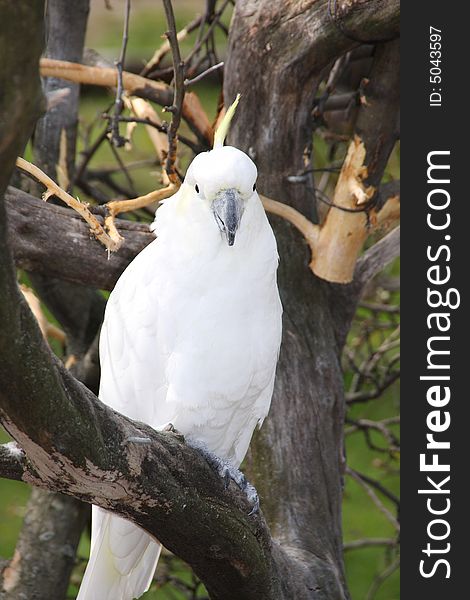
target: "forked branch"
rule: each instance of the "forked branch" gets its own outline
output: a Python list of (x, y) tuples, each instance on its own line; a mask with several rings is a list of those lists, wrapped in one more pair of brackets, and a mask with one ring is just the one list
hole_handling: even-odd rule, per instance
[(120, 247), (122, 240), (118, 238), (113, 238), (105, 231), (96, 218), (90, 211), (86, 205), (66, 192), (40, 169), (36, 166), (22, 158), (18, 157), (16, 163), (18, 167), (32, 176), (46, 187), (46, 191), (43, 195), (43, 199), (46, 200), (53, 195), (59, 198), (72, 209), (79, 213), (84, 220), (89, 224), (92, 235), (104, 245), (108, 251), (115, 251)]

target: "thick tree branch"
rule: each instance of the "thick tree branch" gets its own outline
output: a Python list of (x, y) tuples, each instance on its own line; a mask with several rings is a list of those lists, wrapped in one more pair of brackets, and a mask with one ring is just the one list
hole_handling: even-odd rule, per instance
[[(62, 207), (46, 204), (14, 188), (9, 188), (6, 195), (6, 206), (9, 218), (11, 245), (17, 265), (28, 270), (42, 272), (64, 280), (77, 282), (105, 289), (111, 289), (122, 271), (137, 253), (155, 238), (149, 231), (147, 225), (121, 220), (116, 221), (118, 233), (126, 239), (119, 250), (108, 258), (97, 244), (92, 242), (89, 229), (76, 213)], [(302, 234), (313, 253), (319, 228), (292, 207), (261, 195), (264, 207), (269, 213), (279, 216), (293, 224)], [(158, 200), (158, 190), (150, 196), (150, 200)], [(53, 237), (48, 234), (52, 229), (60, 233)], [(118, 207), (130, 201), (110, 203)], [(102, 218), (96, 215), (97, 222), (102, 223)], [(83, 270), (83, 263), (91, 267)], [(69, 244), (73, 238), (73, 247)]]
[[(42, 201), (14, 188), (9, 188), (6, 194), (6, 205), (8, 214), (9, 237), (16, 265), (27, 270), (38, 272), (60, 279), (103, 289), (111, 290), (122, 272), (132, 259), (155, 238), (146, 225), (117, 219), (118, 232), (124, 237), (124, 243), (120, 250), (112, 254), (108, 260), (106, 252), (98, 242), (90, 237), (89, 228), (77, 213), (64, 207), (46, 204)], [(98, 221), (102, 222), (102, 217), (97, 216)]]
[[(32, 418), (24, 419), (18, 412), (25, 409), (29, 403), (12, 401), (8, 389), (0, 395), (3, 424), (9, 432), (22, 442), (28, 459), (22, 480), (45, 489), (68, 493), (123, 515), (147, 529), (171, 550), (190, 563), (212, 592), (214, 598), (232, 598), (281, 597), (272, 593), (270, 547), (269, 534), (261, 517), (248, 517), (250, 509), (242, 495), (227, 492), (222, 482), (202, 458), (172, 434), (157, 433), (146, 426), (135, 424), (104, 406), (95, 397), (76, 381), (57, 363), (42, 366), (57, 383), (49, 398), (41, 393), (29, 397), (36, 407), (34, 411), (46, 411), (49, 415), (49, 427), (30, 425)], [(42, 362), (48, 359), (38, 346), (35, 339), (30, 349), (33, 356), (39, 349)], [(149, 439), (149, 444), (133, 443), (136, 438)], [(67, 414), (68, 429), (64, 431), (63, 418)], [(34, 371), (37, 366), (33, 359), (29, 366)], [(26, 323), (30, 317), (24, 313), (22, 319)], [(50, 408), (51, 399), (55, 409), (52, 415)], [(90, 442), (85, 441), (85, 436), (91, 436)], [(32, 324), (29, 333), (34, 334)]]
[(16, 600), (20, 598), (34, 598), (34, 600), (61, 600), (66, 598), (70, 573), (75, 563), (75, 552), (87, 515), (86, 506), (69, 496), (47, 492), (34, 488), (29, 499), (26, 513), (13, 558), (3, 572), (2, 588), (0, 593), (2, 600)]
[[(69, 192), (69, 185), (73, 178), (75, 159), (77, 120), (80, 86), (75, 83), (52, 77), (48, 77), (43, 79), (44, 93), (48, 97), (58, 98), (56, 105), (48, 105), (46, 114), (36, 123), (34, 145), (34, 162), (53, 179)], [(66, 60), (77, 61), (81, 60), (89, 9), (89, 0), (78, 0), (71, 6), (62, 0), (49, 0), (46, 9), (47, 44), (44, 54), (45, 58), (60, 58)]]
[[(33, 490), (28, 501), (22, 528), (17, 541), (14, 555), (3, 575), (1, 596), (6, 600), (14, 600), (21, 597), (48, 600), (53, 597), (58, 600), (66, 598), (70, 574), (75, 563), (75, 554), (90, 507), (71, 497), (40, 490)], [(37, 124), (33, 141), (34, 162), (52, 178), (56, 179), (65, 190), (71, 188), (75, 163), (75, 150), (78, 116), (79, 85), (48, 77), (43, 83), (46, 96), (54, 94), (54, 98), (60, 94), (60, 101), (51, 106)], [(30, 275), (31, 282), (67, 332), (67, 352), (77, 358), (89, 347), (101, 322), (104, 309), (104, 298), (94, 290), (44, 277), (36, 273)], [(71, 5), (63, 0), (48, 0), (46, 13), (47, 37), (46, 56), (79, 61), (82, 55), (89, 5), (88, 0), (78, 0)], [(25, 181), (32, 189), (40, 186)], [(40, 303), (34, 296), (34, 303)]]

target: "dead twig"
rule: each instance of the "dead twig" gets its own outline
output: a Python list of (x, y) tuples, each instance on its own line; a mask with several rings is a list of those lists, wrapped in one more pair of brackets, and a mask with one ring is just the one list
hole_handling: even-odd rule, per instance
[(121, 50), (120, 55), (118, 60), (115, 64), (117, 71), (117, 81), (116, 96), (113, 114), (110, 121), (111, 129), (111, 141), (114, 146), (121, 147), (125, 145), (126, 139), (120, 135), (119, 128), (119, 117), (124, 109), (123, 90), (123, 70), (128, 40), (130, 8), (130, 0), (126, 0), (124, 23)]
[(220, 62), (210, 67), (192, 79), (185, 79), (184, 82), (185, 87), (189, 87), (194, 84), (200, 81), (210, 73), (222, 68), (224, 66), (224, 62)]
[[(390, 454), (392, 457), (400, 448), (400, 443), (396, 435), (389, 428), (385, 421), (375, 421), (367, 419), (360, 419), (356, 420), (346, 417), (346, 423), (352, 426), (345, 430), (345, 435), (348, 435), (357, 431), (363, 431), (367, 444), (369, 448), (376, 451)], [(374, 444), (371, 438), (371, 431), (374, 430), (381, 434), (387, 443), (388, 445), (385, 447), (378, 446)], [(395, 417), (398, 421), (392, 420), (392, 424), (398, 423), (399, 421), (399, 417)]]
[(179, 189), (180, 185), (178, 181), (174, 183), (170, 182), (168, 186), (130, 200), (117, 200), (109, 202), (105, 206), (107, 214), (105, 218), (105, 225), (111, 239), (117, 243), (122, 243), (122, 238), (118, 231), (114, 222), (115, 217), (119, 214), (136, 210), (147, 206), (153, 203), (158, 202), (171, 196)]
[(378, 590), (384, 581), (390, 576), (399, 568), (400, 562), (400, 557), (397, 557), (383, 572), (376, 577), (369, 589), (365, 600), (373, 600)]
[(28, 173), (45, 186), (46, 190), (42, 198), (46, 200), (53, 195), (60, 199), (71, 208), (80, 214), (90, 227), (92, 235), (98, 240), (107, 248), (108, 252), (115, 251), (120, 247), (122, 240), (120, 235), (113, 237), (107, 234), (96, 218), (90, 211), (87, 205), (72, 196), (60, 187), (40, 169), (22, 158), (18, 157), (16, 163), (17, 167)]
[(81, 152), (82, 159), (76, 170), (75, 175), (73, 181), (74, 186), (82, 177), (89, 163), (103, 142), (107, 139), (108, 133), (108, 128), (106, 127), (96, 139), (92, 145)]
[[(147, 76), (153, 70), (157, 68), (164, 56), (171, 50), (168, 38), (155, 52), (151, 59), (147, 63), (140, 73), (141, 76)], [(177, 36), (178, 42), (182, 41), (200, 25), (202, 21), (202, 16), (200, 15), (178, 32)]]
[(398, 544), (397, 540), (393, 538), (365, 538), (363, 539), (359, 539), (344, 543), (343, 550), (346, 551), (365, 548), (370, 547), (382, 546), (389, 547), (396, 547)]
[(126, 179), (128, 184), (131, 191), (131, 196), (137, 196), (137, 193), (134, 184), (133, 180), (127, 169), (127, 168), (117, 150), (109, 138), (108, 139), (109, 145), (112, 153), (123, 174)]
[(172, 55), (174, 74), (174, 94), (172, 107), (165, 107), (170, 112), (172, 116), (168, 132), (168, 152), (166, 160), (165, 169), (167, 175), (171, 183), (175, 184), (178, 178), (175, 167), (177, 147), (177, 135), (180, 124), (185, 91), (184, 80), (184, 64), (181, 57), (177, 35), (173, 8), (170, 0), (163, 0), (168, 27), (166, 34), (171, 49)]
[[(119, 121), (126, 123), (133, 123), (146, 125), (155, 129), (159, 132), (167, 134), (168, 128), (167, 123), (158, 123), (154, 122), (151, 118), (147, 118), (131, 117), (120, 116)], [(178, 134), (178, 141), (185, 145), (196, 154), (197, 154), (205, 150), (194, 141), (190, 139), (185, 136)], [(109, 115), (103, 115), (104, 118), (109, 118)]]
[(346, 473), (360, 485), (365, 491), (374, 504), (393, 526), (398, 532), (400, 529), (400, 525), (398, 521), (395, 517), (389, 510), (381, 501), (370, 485), (370, 480), (366, 480), (363, 476), (349, 467), (346, 467)]
[[(202, 48), (213, 34), (216, 26), (220, 24), (220, 19), (225, 10), (230, 3), (230, 0), (225, 0), (218, 11), (214, 13), (207, 11), (203, 21), (202, 20), (200, 31), (194, 47), (186, 58), (185, 61), (186, 65), (190, 66), (193, 60), (200, 52)], [(198, 61), (198, 64), (190, 69), (192, 73), (194, 73), (201, 61)], [(209, 22), (209, 26), (203, 35), (203, 27)]]

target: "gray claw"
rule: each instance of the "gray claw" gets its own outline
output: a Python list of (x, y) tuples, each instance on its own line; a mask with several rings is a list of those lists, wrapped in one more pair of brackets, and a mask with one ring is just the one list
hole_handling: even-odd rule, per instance
[(245, 495), (251, 507), (250, 516), (259, 512), (259, 496), (254, 486), (248, 481), (243, 473), (228, 462), (220, 458), (216, 455), (208, 450), (202, 443), (194, 440), (187, 440), (187, 444), (198, 450), (210, 465), (219, 475), (223, 479), (225, 488), (227, 489), (231, 479)]
[(185, 442), (185, 438), (183, 434), (177, 430), (171, 422), (166, 425), (166, 426), (162, 428), (162, 431), (166, 433), (170, 433), (183, 442)]

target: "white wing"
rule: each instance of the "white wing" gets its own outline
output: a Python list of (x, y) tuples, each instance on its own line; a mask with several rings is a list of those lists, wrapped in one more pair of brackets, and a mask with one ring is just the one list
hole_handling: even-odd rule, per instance
[(153, 242), (136, 257), (120, 278), (109, 298), (100, 338), (100, 360), (101, 364), (100, 399), (106, 404), (129, 417), (155, 426), (154, 417), (155, 406), (165, 397), (166, 387), (166, 377), (165, 370), (167, 359), (165, 351), (158, 343), (158, 315), (156, 291), (158, 287), (158, 271), (152, 259), (156, 242)]

